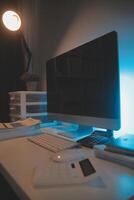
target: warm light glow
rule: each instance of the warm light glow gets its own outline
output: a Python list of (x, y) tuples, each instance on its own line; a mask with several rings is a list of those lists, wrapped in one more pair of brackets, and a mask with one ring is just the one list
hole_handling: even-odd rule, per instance
[(6, 28), (12, 31), (16, 31), (20, 29), (21, 25), (21, 20), (19, 16), (16, 12), (12, 11), (9, 11), (9, 10), (5, 12), (2, 17), (3, 24), (4, 24)]
[(56, 157), (59, 159), (61, 159), (61, 156), (59, 155)]

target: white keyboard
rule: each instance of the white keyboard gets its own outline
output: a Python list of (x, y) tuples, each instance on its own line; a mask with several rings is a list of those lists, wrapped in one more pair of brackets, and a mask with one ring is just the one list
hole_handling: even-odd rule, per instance
[(45, 133), (43, 134), (42, 134), (34, 136), (28, 138), (28, 140), (42, 147), (54, 152), (62, 151), (62, 150), (74, 147), (74, 146), (78, 146), (79, 144), (66, 138), (62, 138), (55, 134)]

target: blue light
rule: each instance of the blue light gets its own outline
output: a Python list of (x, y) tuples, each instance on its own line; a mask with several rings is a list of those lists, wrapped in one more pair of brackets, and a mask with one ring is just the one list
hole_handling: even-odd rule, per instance
[(120, 80), (121, 99), (121, 129), (116, 133), (125, 134), (134, 134), (134, 84), (133, 71), (132, 73), (124, 72), (125, 73), (121, 73)]
[(125, 30), (123, 27), (123, 32), (121, 28), (118, 32), (119, 38), (118, 36), (119, 52), (119, 56), (120, 76), (120, 83), (121, 101), (121, 128), (117, 134), (134, 134), (134, 50), (133, 41), (134, 29), (133, 29), (129, 27), (128, 30), (125, 26)]

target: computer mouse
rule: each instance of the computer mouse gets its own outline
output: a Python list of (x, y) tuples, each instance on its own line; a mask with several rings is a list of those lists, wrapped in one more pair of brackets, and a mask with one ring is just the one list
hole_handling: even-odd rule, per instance
[(81, 160), (87, 157), (85, 153), (81, 151), (83, 150), (79, 149), (66, 149), (66, 150), (56, 153), (52, 156), (52, 160), (55, 162), (65, 162), (74, 161)]

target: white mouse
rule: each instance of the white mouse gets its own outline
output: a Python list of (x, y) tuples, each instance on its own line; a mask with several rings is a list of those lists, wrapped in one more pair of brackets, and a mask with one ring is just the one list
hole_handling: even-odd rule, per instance
[(81, 149), (66, 149), (66, 150), (56, 153), (52, 156), (52, 160), (55, 162), (67, 162), (72, 161), (81, 160), (85, 158), (86, 158), (86, 156), (82, 151)]

